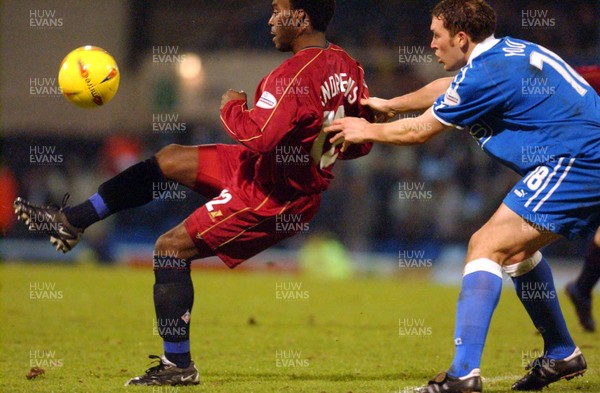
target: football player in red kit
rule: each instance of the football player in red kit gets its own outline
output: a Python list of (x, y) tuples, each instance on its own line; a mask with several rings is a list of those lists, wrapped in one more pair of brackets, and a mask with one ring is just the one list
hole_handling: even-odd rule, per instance
[[(326, 40), (325, 31), (334, 13), (335, 0), (273, 0), (269, 23), (274, 45), (278, 50), (295, 54), (261, 81), (256, 91), (254, 107), (249, 110), (245, 93), (230, 90), (222, 96), (221, 119), (225, 129), (239, 144), (191, 146), (169, 145), (147, 160), (133, 166), (102, 184), (90, 199), (76, 206), (68, 207), (36, 206), (20, 198), (15, 201), (16, 215), (34, 230), (39, 227), (52, 228), (48, 233), (57, 249), (66, 252), (76, 245), (85, 229), (94, 223), (121, 210), (145, 204), (153, 200), (153, 185), (166, 181), (176, 181), (212, 199), (174, 228), (158, 238), (153, 256), (155, 276), (154, 301), (159, 331), (164, 341), (164, 355), (156, 358), (159, 363), (144, 374), (127, 381), (131, 385), (182, 385), (199, 383), (199, 374), (190, 356), (189, 327), (194, 294), (190, 271), (191, 260), (216, 255), (231, 268), (282, 240), (295, 234), (293, 230), (277, 231), (277, 220), (282, 214), (291, 215), (302, 223), (308, 222), (318, 211), (321, 195), (333, 178), (332, 169), (336, 159), (352, 159), (368, 154), (371, 144), (357, 145), (343, 153), (329, 142), (322, 129), (335, 119), (346, 116), (359, 116), (373, 122), (372, 111), (360, 106), (360, 99), (369, 96), (361, 66), (340, 48)], [(41, 221), (49, 225), (30, 225)]]

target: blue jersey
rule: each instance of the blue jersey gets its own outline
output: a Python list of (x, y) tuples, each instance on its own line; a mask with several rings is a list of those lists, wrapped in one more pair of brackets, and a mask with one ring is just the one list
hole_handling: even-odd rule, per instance
[(491, 37), (476, 46), (467, 64), (460, 71), (445, 94), (439, 97), (433, 107), (434, 116), (441, 122), (461, 129), (467, 128), (483, 149), (492, 156), (522, 175), (540, 165), (575, 158), (600, 158), (600, 97), (589, 84), (555, 53), (534, 43), (508, 37), (500, 39)]

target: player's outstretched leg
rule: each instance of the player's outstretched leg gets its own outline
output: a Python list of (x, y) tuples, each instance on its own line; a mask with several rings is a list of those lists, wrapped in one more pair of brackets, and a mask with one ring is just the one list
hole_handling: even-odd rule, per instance
[(580, 324), (586, 331), (593, 332), (597, 329), (592, 313), (592, 291), (600, 279), (600, 230), (598, 230), (594, 240), (590, 246), (588, 253), (586, 257), (584, 266), (580, 274), (576, 280), (568, 284), (566, 288), (566, 293), (573, 304), (577, 313)]
[(50, 236), (51, 243), (58, 249), (65, 253), (72, 249), (80, 240), (83, 230), (72, 225), (66, 217), (64, 209), (69, 197), (68, 192), (63, 198), (62, 207), (52, 206), (54, 205), (38, 206), (33, 204), (19, 197), (14, 202), (15, 213), (20, 221), (24, 222), (32, 232), (44, 233)]
[(212, 250), (208, 246), (203, 250), (198, 250), (189, 237), (183, 223), (160, 237), (156, 244), (153, 259), (155, 276), (154, 293), (154, 300), (157, 322), (158, 333), (163, 339), (164, 354), (160, 356), (152, 355), (150, 357), (158, 360), (158, 364), (148, 369), (143, 375), (130, 379), (125, 385), (193, 385), (199, 383), (199, 373), (191, 358), (190, 347), (190, 331), (191, 315), (194, 298), (194, 290), (191, 275), (190, 263), (192, 259), (212, 255)]
[(153, 200), (153, 186), (168, 179), (179, 182), (187, 186), (194, 186), (198, 165), (198, 148), (194, 146), (169, 145), (152, 157), (134, 165), (100, 185), (98, 192), (83, 203), (73, 206), (66, 206), (66, 195), (61, 207), (51, 206), (37, 206), (19, 197), (14, 202), (15, 212), (19, 220), (24, 221), (31, 231), (45, 233), (51, 237), (52, 244), (59, 250), (65, 253), (71, 250), (79, 241), (85, 229), (96, 222), (122, 210), (144, 205)]

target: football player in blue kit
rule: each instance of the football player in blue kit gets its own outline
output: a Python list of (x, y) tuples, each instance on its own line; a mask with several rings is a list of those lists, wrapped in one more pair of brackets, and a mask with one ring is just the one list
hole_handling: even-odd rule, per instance
[(559, 303), (550, 268), (539, 249), (561, 238), (592, 237), (600, 225), (600, 98), (587, 82), (555, 53), (539, 45), (512, 37), (494, 38), (496, 14), (484, 0), (443, 0), (432, 11), (432, 48), (446, 71), (459, 71), (455, 78), (440, 79), (413, 93), (389, 100), (372, 98), (363, 102), (388, 117), (404, 111), (426, 110), (421, 116), (382, 124), (372, 124), (363, 119), (345, 118), (336, 120), (326, 131), (332, 133), (332, 143), (344, 143), (343, 149), (353, 143), (376, 142), (400, 145), (422, 144), (445, 130), (456, 129), (469, 131), (485, 152), (522, 176), (487, 223), (472, 236), (468, 246), (461, 291), (457, 304), (455, 334), (455, 356), (448, 370), (435, 376), (420, 393), (445, 393), (482, 392), (480, 362), (491, 318), (500, 297), (503, 270), (513, 279), (517, 294), (544, 341), (544, 353), (531, 363), (527, 374), (512, 385), (512, 390), (539, 390), (556, 381), (582, 375), (587, 367), (584, 357), (570, 336)]
[[(578, 277), (566, 286), (566, 293), (574, 306), (580, 323), (584, 330), (588, 332), (596, 332), (596, 324), (592, 314), (592, 293), (594, 288), (600, 280), (600, 228), (590, 243), (584, 260), (584, 264)], [(581, 66), (576, 68), (577, 72), (585, 78), (595, 90), (600, 95), (600, 65), (591, 65), (589, 66)]]

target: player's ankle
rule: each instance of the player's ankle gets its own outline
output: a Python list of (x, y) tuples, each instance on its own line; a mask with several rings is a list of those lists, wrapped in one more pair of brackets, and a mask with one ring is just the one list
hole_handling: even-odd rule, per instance
[(173, 353), (165, 352), (165, 357), (171, 362), (175, 364), (178, 368), (182, 368), (184, 369), (189, 367), (191, 363), (191, 354), (190, 352), (180, 353)]

